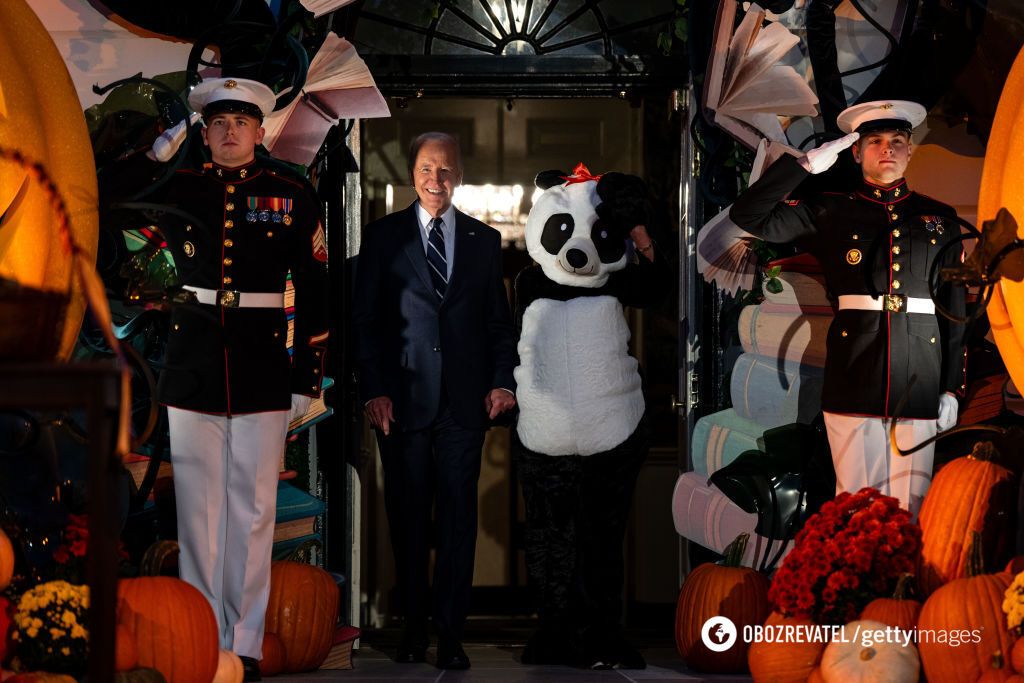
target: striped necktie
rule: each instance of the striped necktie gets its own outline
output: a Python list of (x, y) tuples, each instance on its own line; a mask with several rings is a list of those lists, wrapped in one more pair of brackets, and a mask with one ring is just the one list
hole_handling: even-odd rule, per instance
[(444, 298), (448, 282), (448, 271), (444, 238), (441, 228), (443, 221), (440, 217), (432, 219), (428, 240), (427, 257), (431, 277), (435, 292), (440, 301)]

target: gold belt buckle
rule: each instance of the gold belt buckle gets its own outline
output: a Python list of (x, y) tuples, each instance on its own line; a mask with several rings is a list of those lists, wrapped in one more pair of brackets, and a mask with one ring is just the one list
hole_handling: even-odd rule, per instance
[(217, 290), (217, 305), (228, 308), (237, 308), (240, 304), (240, 294), (238, 291), (230, 290)]
[(898, 312), (905, 309), (906, 296), (895, 294), (884, 294), (885, 304), (885, 310), (889, 312)]

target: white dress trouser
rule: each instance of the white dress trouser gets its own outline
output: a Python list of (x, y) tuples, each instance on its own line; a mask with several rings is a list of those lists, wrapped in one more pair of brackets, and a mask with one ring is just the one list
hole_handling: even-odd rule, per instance
[[(934, 443), (910, 455), (901, 456), (892, 449), (889, 436), (891, 418), (857, 416), (824, 412), (824, 418), (836, 474), (836, 494), (846, 491), (853, 493), (867, 486), (899, 499), (902, 507), (909, 510), (916, 519), (924, 496), (930, 486), (934, 456)], [(905, 450), (937, 434), (937, 420), (919, 419), (900, 419), (895, 429), (897, 444)]]
[(180, 553), (179, 576), (199, 590), (209, 600), (218, 623), (221, 647), (258, 660), (261, 656), (266, 607), (269, 599), (271, 552), (275, 519), (279, 465), (287, 430), (287, 410), (228, 417), (168, 407), (168, 412)]

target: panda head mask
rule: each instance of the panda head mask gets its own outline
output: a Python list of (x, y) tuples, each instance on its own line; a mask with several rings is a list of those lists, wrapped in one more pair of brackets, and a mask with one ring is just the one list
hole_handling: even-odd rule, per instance
[(579, 164), (571, 175), (558, 171), (546, 171), (537, 175), (536, 186), (543, 190), (530, 212), (525, 229), (527, 249), (531, 257), (539, 264), (547, 278), (559, 284), (580, 287), (596, 288), (604, 285), (611, 273), (623, 269), (627, 263), (626, 245), (630, 230), (636, 224), (646, 224), (646, 217), (638, 209), (646, 204), (646, 189), (639, 178), (616, 173), (592, 176), (583, 164)]

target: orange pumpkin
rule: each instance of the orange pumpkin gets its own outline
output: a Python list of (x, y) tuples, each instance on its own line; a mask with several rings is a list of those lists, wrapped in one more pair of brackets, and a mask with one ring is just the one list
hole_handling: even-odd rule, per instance
[(238, 655), (231, 651), (220, 648), (218, 658), (218, 666), (211, 683), (242, 683), (244, 675), (244, 669), (241, 661)]
[(12, 544), (7, 535), (0, 529), (0, 591), (7, 588), (13, 576), (14, 568), (14, 553)]
[(329, 653), (336, 624), (339, 606), (339, 590), (333, 578), (325, 571), (307, 564), (285, 561), (272, 562), (270, 594), (267, 610), (265, 630), (277, 634), (284, 646), (285, 654), (284, 672), (300, 672), (313, 670), (319, 667)]
[[(14, 605), (5, 597), (0, 596), (0, 661), (6, 660), (9, 649), (13, 649), (10, 639), (13, 623)], [(0, 674), (0, 680), (4, 680), (1, 672)]]
[[(826, 643), (784, 642), (766, 642), (762, 640), (751, 644), (748, 653), (748, 663), (750, 672), (755, 682), (768, 681), (775, 683), (803, 683), (818, 668)], [(786, 617), (776, 612), (771, 612), (764, 626), (781, 627), (796, 625), (814, 627), (814, 621), (792, 617)]]
[[(741, 534), (726, 550), (724, 565), (706, 563), (693, 570), (683, 583), (677, 605), (675, 634), (678, 651), (689, 666), (698, 671), (720, 673), (736, 673), (746, 671), (749, 647), (741, 636), (743, 627), (763, 624), (770, 611), (767, 596), (769, 582), (765, 576), (754, 570), (740, 565), (749, 535)], [(729, 618), (737, 630), (737, 639), (733, 646), (721, 652), (714, 652), (705, 645), (702, 638), (702, 632), (708, 619), (718, 616)]]
[(118, 623), (134, 633), (139, 667), (159, 669), (169, 683), (210, 683), (218, 667), (218, 626), (209, 603), (196, 588), (183, 581), (169, 577), (141, 577), (132, 579), (122, 579), (118, 586)]
[(997, 652), (992, 655), (989, 668), (979, 677), (977, 683), (1004, 683), (1016, 675), (1010, 668), (1005, 665), (1005, 661), (1001, 652)]
[(919, 614), (922, 606), (920, 602), (908, 598), (910, 583), (913, 577), (909, 574), (905, 574), (899, 579), (892, 598), (877, 598), (866, 605), (859, 618), (863, 620), (872, 620), (907, 631), (911, 631), (916, 627)]
[(917, 582), (924, 595), (929, 595), (946, 582), (965, 576), (972, 532), (980, 533), (988, 555), (986, 564), (993, 565), (992, 560), (1002, 555), (1009, 540), (1008, 526), (1011, 501), (1016, 489), (1011, 471), (990, 461), (995, 451), (990, 442), (978, 442), (969, 456), (958, 458), (943, 466), (936, 475), (921, 507), (922, 546)]
[(1018, 638), (1014, 643), (1011, 651), (1010, 660), (1013, 670), (1019, 673), (1024, 673), (1024, 638)]
[(283, 671), (286, 658), (285, 648), (283, 642), (277, 634), (272, 632), (265, 632), (262, 645), (262, 656), (259, 663), (261, 675), (267, 677), (274, 676)]
[[(918, 619), (918, 632), (968, 633), (957, 646), (922, 638), (918, 645), (926, 678), (932, 683), (959, 683), (963, 681), (974, 681), (991, 668), (993, 654), (1011, 652), (1012, 640), (1002, 608), (1004, 594), (1012, 579), (1008, 573), (983, 574), (981, 535), (974, 533), (967, 565), (967, 577), (956, 579), (939, 588), (924, 603)], [(978, 635), (978, 642), (974, 642), (974, 635)]]
[(8, 678), (4, 679), (4, 683), (77, 683), (76, 679), (69, 675), (65, 674), (51, 673), (43, 671), (38, 671), (34, 672), (26, 672), (17, 674)]
[(138, 664), (138, 655), (134, 633), (130, 630), (126, 624), (120, 623), (116, 625), (115, 634), (115, 671), (119, 672), (131, 670), (136, 668)]
[(812, 670), (807, 680), (807, 683), (825, 683), (820, 667), (817, 667)]

